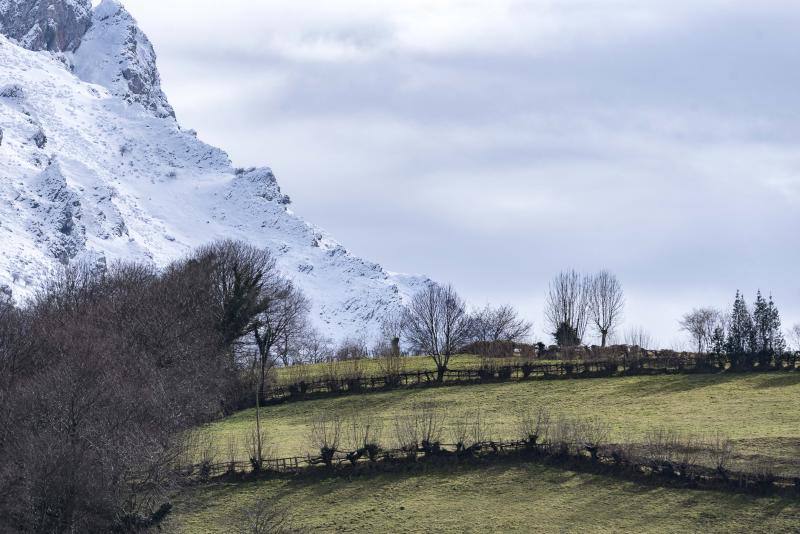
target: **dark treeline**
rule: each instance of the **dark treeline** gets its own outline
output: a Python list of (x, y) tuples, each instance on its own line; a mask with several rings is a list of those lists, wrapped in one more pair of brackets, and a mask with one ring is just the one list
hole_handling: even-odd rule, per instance
[[(128, 532), (157, 523), (170, 509), (164, 498), (172, 483), (175, 458), (181, 453), (183, 431), (236, 409), (253, 390), (241, 370), (242, 339), (257, 340), (264, 346), (274, 342), (305, 305), (301, 295), (278, 274), (268, 253), (238, 243), (222, 242), (204, 248), (159, 272), (143, 265), (121, 264), (99, 271), (81, 267), (67, 269), (26, 305), (18, 308), (6, 297), (0, 304), (0, 523), (0, 530), (27, 532)], [(259, 352), (255, 349), (251, 367), (258, 370)]]
[(766, 298), (758, 291), (752, 310), (747, 304), (744, 295), (737, 291), (731, 310), (727, 313), (710, 307), (697, 308), (683, 317), (680, 323), (682, 329), (692, 337), (698, 352), (716, 355), (720, 365), (726, 365), (735, 370), (746, 369), (754, 367), (768, 368), (776, 364), (789, 347), (783, 333), (780, 313), (772, 297)]

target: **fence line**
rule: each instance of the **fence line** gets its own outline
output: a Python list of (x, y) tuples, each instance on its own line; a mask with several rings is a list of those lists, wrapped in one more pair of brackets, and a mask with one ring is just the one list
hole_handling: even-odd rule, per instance
[(605, 446), (592, 452), (586, 444), (579, 442), (564, 442), (536, 445), (526, 441), (494, 441), (480, 443), (467, 448), (450, 445), (437, 445), (434, 450), (414, 449), (388, 449), (370, 457), (362, 451), (336, 452), (332, 460), (312, 456), (266, 459), (257, 467), (254, 462), (201, 463), (179, 469), (178, 475), (197, 482), (208, 482), (218, 478), (250, 475), (340, 473), (366, 466), (378, 469), (386, 469), (392, 466), (440, 460), (451, 461), (498, 460), (504, 458), (516, 458), (526, 461), (538, 460), (563, 463), (567, 467), (581, 464), (604, 468), (622, 474), (669, 479), (689, 484), (695, 487), (766, 493), (775, 492), (792, 492), (800, 496), (800, 477), (777, 476), (770, 473), (723, 470), (695, 464), (683, 464), (657, 457), (635, 456), (621, 458), (618, 448), (613, 445)]
[[(540, 379), (597, 378), (644, 375), (692, 373), (791, 371), (797, 369), (800, 353), (787, 353), (783, 355), (775, 355), (769, 364), (759, 363), (755, 359), (755, 365), (744, 366), (738, 365), (734, 368), (727, 368), (727, 361), (721, 361), (715, 356), (702, 356), (677, 353), (668, 357), (642, 358), (620, 358), (616, 360), (608, 360), (539, 364), (531, 362), (462, 370), (445, 370), (442, 383), (456, 384), (498, 381), (513, 381)], [(265, 404), (307, 399), (316, 396), (335, 394), (354, 394), (374, 391), (439, 385), (436, 371), (420, 371), (380, 376), (332, 377), (300, 382), (283, 386), (273, 386), (263, 400)]]

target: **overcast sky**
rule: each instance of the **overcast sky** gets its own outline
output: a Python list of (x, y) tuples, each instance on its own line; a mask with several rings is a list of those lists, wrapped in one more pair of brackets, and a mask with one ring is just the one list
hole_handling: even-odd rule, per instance
[(183, 126), (198, 129), (201, 138), (228, 151), (237, 166), (271, 165), (299, 215), (328, 230), (350, 250), (396, 271), (423, 273), (454, 284), (473, 303), (513, 303), (534, 321), (538, 338), (546, 338), (541, 308), (548, 280), (562, 268), (616, 271), (627, 292), (626, 327), (643, 324), (665, 347), (679, 344), (678, 318), (695, 305), (729, 306), (738, 288), (752, 301), (757, 288), (774, 293), (786, 326), (800, 321), (800, 10), (796, 1), (645, 0), (338, 0), (332, 3), (307, 0), (129, 0), (125, 3), (156, 46), (165, 89)]

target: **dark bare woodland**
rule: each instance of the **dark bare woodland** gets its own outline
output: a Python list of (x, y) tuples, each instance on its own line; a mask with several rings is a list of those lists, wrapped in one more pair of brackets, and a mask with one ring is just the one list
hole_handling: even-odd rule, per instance
[(274, 286), (286, 287), (284, 281), (273, 272), (270, 256), (240, 243), (224, 242), (207, 247), (159, 272), (140, 265), (120, 264), (99, 272), (84, 266), (64, 271), (28, 305), (18, 309), (5, 300), (0, 305), (0, 458), (0, 524), (20, 532), (58, 532), (133, 531), (157, 523), (170, 509), (164, 498), (172, 483), (175, 460), (182, 452), (181, 432), (236, 409), (241, 399), (251, 394), (251, 388), (243, 383), (234, 358), (240, 339), (265, 322), (267, 296), (275, 298)]

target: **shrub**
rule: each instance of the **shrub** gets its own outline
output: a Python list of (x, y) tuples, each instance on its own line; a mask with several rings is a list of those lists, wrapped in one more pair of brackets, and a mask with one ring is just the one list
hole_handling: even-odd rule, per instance
[(541, 407), (534, 411), (527, 411), (523, 413), (518, 417), (517, 426), (517, 436), (519, 440), (526, 443), (529, 448), (534, 449), (547, 440), (551, 417), (549, 411), (545, 408)]
[(472, 454), (480, 450), (483, 444), (489, 441), (491, 433), (487, 424), (480, 411), (470, 413), (464, 413), (452, 426), (450, 430), (451, 439), (456, 446), (457, 453), (462, 454)]
[(383, 428), (382, 421), (368, 414), (361, 414), (353, 413), (344, 425), (345, 429), (345, 440), (346, 446), (350, 451), (348, 454), (348, 459), (353, 465), (361, 458), (365, 456), (372, 462), (376, 462), (381, 449), (380, 445)]
[(727, 480), (729, 466), (734, 454), (734, 444), (732, 440), (720, 433), (717, 433), (706, 441), (706, 447), (709, 452), (712, 461), (717, 473)]
[(313, 420), (310, 438), (311, 444), (320, 451), (320, 460), (328, 467), (332, 467), (336, 452), (338, 452), (342, 435), (342, 419), (336, 414), (323, 413)]
[(400, 449), (410, 453), (420, 451), (428, 455), (435, 454), (441, 451), (441, 440), (446, 412), (442, 406), (434, 402), (423, 402), (413, 405), (409, 413), (396, 416), (394, 425), (395, 437)]
[(273, 500), (269, 500), (265, 498), (259, 498), (253, 503), (239, 510), (236, 515), (238, 522), (235, 526), (235, 532), (238, 534), (283, 534), (293, 532), (289, 525), (289, 516), (287, 510), (280, 506), (276, 506)]

